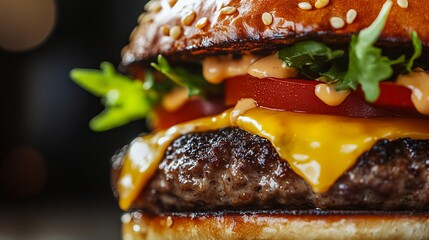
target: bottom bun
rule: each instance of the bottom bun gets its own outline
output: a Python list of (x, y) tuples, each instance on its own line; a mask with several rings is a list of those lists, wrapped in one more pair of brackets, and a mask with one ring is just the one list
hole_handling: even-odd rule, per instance
[(123, 240), (158, 239), (429, 239), (429, 213), (415, 213), (399, 212), (391, 213), (385, 212), (343, 211), (323, 212), (319, 211), (305, 212), (295, 212), (269, 213), (255, 213), (251, 212), (235, 213), (189, 214), (177, 214), (158, 216), (145, 215), (140, 212), (128, 213), (122, 217), (123, 227)]

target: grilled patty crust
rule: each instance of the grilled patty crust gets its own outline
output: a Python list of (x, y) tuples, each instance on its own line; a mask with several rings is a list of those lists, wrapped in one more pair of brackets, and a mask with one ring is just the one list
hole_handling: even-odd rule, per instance
[[(429, 140), (400, 139), (391, 141), (387, 140), (380, 140), (371, 149), (360, 156), (356, 164), (338, 179), (328, 192), (320, 194), (314, 193), (309, 185), (291, 169), (287, 162), (281, 158), (268, 140), (234, 127), (229, 127), (214, 131), (186, 134), (175, 140), (168, 148), (156, 174), (147, 185), (135, 203), (134, 208), (148, 210), (155, 213), (164, 212), (228, 210), (264, 210), (281, 209), (285, 210), (306, 209), (349, 210), (429, 210)], [(114, 157), (114, 167), (118, 171), (125, 149)]]

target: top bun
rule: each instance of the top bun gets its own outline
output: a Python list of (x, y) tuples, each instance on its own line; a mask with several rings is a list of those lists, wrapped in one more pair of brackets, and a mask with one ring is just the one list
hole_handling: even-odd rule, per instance
[[(234, 0), (203, 1), (199, 0), (151, 0), (146, 7), (147, 12), (141, 15), (139, 19), (139, 24), (130, 36), (130, 44), (123, 49), (123, 65), (146, 60), (151, 60), (159, 54), (171, 57), (189, 57), (198, 58), (204, 55), (263, 51), (271, 51), (303, 39), (317, 39), (326, 43), (339, 45), (347, 43), (350, 39), (351, 34), (357, 33), (372, 23), (377, 16), (385, 0), (371, 0), (349, 1), (330, 0), (329, 4), (321, 8), (316, 8), (315, 0), (307, 1), (307, 6), (299, 4), (304, 0), (248, 0), (244, 1)], [(410, 32), (416, 30), (425, 48), (429, 45), (429, 5), (426, 0), (408, 0), (408, 6), (399, 6), (395, 1), (385, 28), (378, 43), (384, 45), (411, 45)], [(353, 9), (357, 12), (357, 17), (351, 22), (352, 18), (347, 19), (348, 12)], [(310, 10), (303, 10), (309, 5), (313, 8)], [(341, 18), (345, 26), (341, 27)], [(336, 22), (332, 17), (339, 17)]]

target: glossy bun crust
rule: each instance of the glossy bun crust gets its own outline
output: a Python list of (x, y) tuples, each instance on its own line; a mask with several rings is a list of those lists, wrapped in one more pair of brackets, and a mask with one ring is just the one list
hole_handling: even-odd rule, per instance
[[(367, 0), (353, 1), (331, 0), (326, 7), (319, 9), (314, 8), (315, 0), (307, 1), (313, 5), (312, 10), (302, 10), (297, 6), (302, 0), (220, 0), (212, 1), (190, 0), (152, 0), (146, 7), (147, 13), (142, 14), (139, 19), (139, 25), (131, 35), (129, 45), (123, 49), (123, 65), (127, 65), (144, 60), (151, 60), (159, 54), (179, 58), (196, 58), (209, 54), (241, 53), (251, 51), (270, 51), (303, 39), (318, 39), (327, 43), (341, 45), (347, 43), (350, 39), (350, 35), (358, 32), (372, 23), (378, 14), (385, 0)], [(410, 32), (416, 30), (425, 47), (429, 46), (429, 5), (426, 0), (409, 0), (408, 8), (401, 8), (395, 0), (386, 26), (380, 40), (380, 45), (392, 45), (411, 46), (410, 39)], [(345, 23), (344, 28), (336, 29), (331, 26), (330, 19), (335, 16), (346, 20), (347, 11), (354, 8), (357, 12), (357, 18), (350, 24)], [(265, 25), (261, 17), (265, 13), (269, 13), (273, 18), (270, 24)], [(203, 22), (202, 18), (207, 18), (207, 24), (196, 24)]]
[(288, 239), (292, 240), (313, 239), (429, 239), (429, 220), (426, 216), (400, 214), (378, 215), (353, 214), (349, 215), (324, 215), (320, 216), (312, 215), (277, 214), (231, 214), (204, 216), (164, 216), (148, 217), (138, 213), (133, 216), (129, 214), (123, 217), (123, 239), (143, 240), (148, 239), (154, 240), (159, 239)]

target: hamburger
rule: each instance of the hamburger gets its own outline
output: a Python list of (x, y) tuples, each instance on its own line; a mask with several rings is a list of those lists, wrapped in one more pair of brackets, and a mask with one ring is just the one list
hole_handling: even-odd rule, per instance
[(429, 45), (429, 5), (422, 0), (345, 1), (313, 0), (308, 2), (291, 0), (263, 1), (235, 1), (154, 0), (149, 2), (130, 38), (130, 44), (123, 49), (119, 72), (111, 64), (103, 63), (101, 71), (78, 69), (71, 73), (72, 79), (103, 99), (107, 109), (91, 121), (90, 126), (97, 131), (106, 130), (140, 118), (147, 118), (154, 132), (141, 135), (113, 156), (112, 184), (121, 209), (126, 212), (122, 218), (124, 239), (429, 239), (429, 81), (427, 53)]

